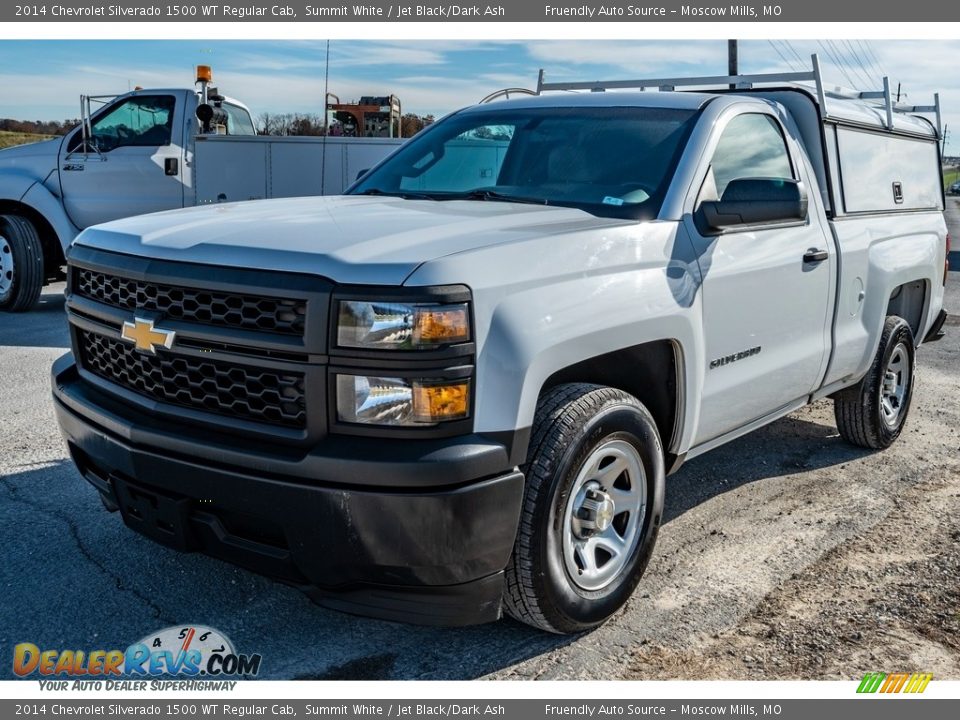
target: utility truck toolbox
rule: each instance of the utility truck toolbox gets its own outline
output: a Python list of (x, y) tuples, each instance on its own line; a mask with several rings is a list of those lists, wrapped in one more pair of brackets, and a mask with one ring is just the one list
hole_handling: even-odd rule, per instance
[[(495, 620), (503, 611), (538, 628), (566, 634), (598, 626), (622, 607), (640, 582), (662, 523), (666, 476), (687, 460), (821, 398), (832, 397), (840, 436), (856, 445), (882, 451), (901, 435), (912, 400), (918, 346), (943, 336), (947, 252), (939, 158), (939, 105), (903, 108), (884, 91), (825, 89), (815, 55), (812, 72), (789, 75), (544, 84), (530, 97), (485, 103), (454, 113), (409, 141), (340, 196), (220, 204), (119, 220), (84, 230), (69, 253), (67, 304), (73, 350), (53, 367), (53, 393), (59, 423), (80, 473), (130, 528), (175, 549), (201, 551), (301, 587), (322, 605), (380, 618), (453, 625)], [(609, 87), (661, 88), (659, 93), (551, 92)]]

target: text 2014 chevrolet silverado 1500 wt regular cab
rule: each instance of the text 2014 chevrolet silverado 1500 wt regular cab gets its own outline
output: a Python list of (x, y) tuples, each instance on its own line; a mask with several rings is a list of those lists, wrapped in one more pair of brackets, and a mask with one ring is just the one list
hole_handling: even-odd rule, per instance
[(268, 200), (162, 213), (109, 223), (83, 232), (70, 251), (67, 305), (74, 349), (52, 369), (56, 411), (76, 466), (132, 529), (182, 550), (200, 550), (305, 588), (323, 605), (368, 615), (428, 623), (464, 624), (494, 620), (503, 611), (545, 630), (570, 633), (599, 625), (624, 604), (642, 577), (662, 521), (666, 475), (682, 462), (827, 395), (833, 397), (841, 436), (863, 447), (883, 449), (899, 436), (911, 404), (915, 349), (940, 334), (947, 248), (936, 127), (892, 104), (828, 97), (815, 69), (813, 89), (784, 85), (727, 92), (559, 93), (480, 105), (453, 114), (410, 141), (339, 197)]

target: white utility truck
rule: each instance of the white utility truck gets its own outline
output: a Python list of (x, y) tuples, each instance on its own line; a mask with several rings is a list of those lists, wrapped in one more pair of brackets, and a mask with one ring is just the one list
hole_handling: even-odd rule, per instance
[[(308, 590), (322, 604), (356, 613), (426, 623), (463, 624), (495, 620), (503, 612), (551, 632), (576, 632), (598, 626), (624, 605), (641, 579), (663, 521), (665, 476), (690, 459), (821, 398), (832, 397), (840, 436), (864, 448), (885, 449), (900, 435), (910, 409), (917, 347), (942, 336), (947, 244), (938, 144), (939, 106), (901, 108), (884, 92), (828, 92), (815, 59), (806, 74), (539, 85), (539, 96), (478, 105), (453, 113), (409, 141), (340, 196), (219, 204), (116, 221), (86, 230), (70, 248), (66, 302), (74, 349), (52, 367), (57, 417), (78, 470), (131, 529), (181, 550), (206, 552)], [(661, 88), (661, 92), (599, 92), (624, 87)]]
[(198, 67), (198, 89), (140, 89), (118, 96), (82, 96), (80, 125), (64, 137), (0, 151), (0, 309), (20, 311), (33, 307), (45, 283), (63, 278), (64, 251), (81, 229), (119, 218), (194, 205), (242, 200), (341, 193), (360, 171), (372, 167), (404, 141), (392, 138), (296, 137), (258, 136), (246, 105), (222, 95), (209, 85), (213, 75), (207, 66)]

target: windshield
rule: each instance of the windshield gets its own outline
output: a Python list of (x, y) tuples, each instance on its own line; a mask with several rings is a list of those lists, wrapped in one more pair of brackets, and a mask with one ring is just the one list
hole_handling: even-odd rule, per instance
[(347, 194), (378, 194), (438, 200), (460, 199), (525, 202), (581, 208), (597, 216), (651, 218), (657, 215), (679, 153), (694, 121), (694, 111), (635, 107), (550, 107), (475, 111), (451, 115), (412, 139), (383, 164), (361, 179)]

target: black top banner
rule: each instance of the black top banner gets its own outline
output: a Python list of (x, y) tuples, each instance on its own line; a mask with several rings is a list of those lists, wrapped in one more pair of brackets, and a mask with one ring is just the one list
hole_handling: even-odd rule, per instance
[(142, 0), (115, 0), (108, 2), (93, 0), (62, 0), (27, 4), (3, 4), (0, 8), (0, 22), (101, 22), (105, 21), (218, 22), (430, 22), (645, 22), (944, 22), (960, 20), (960, 3), (945, 3), (941, 0), (915, 0), (905, 3), (882, 0), (780, 0), (779, 4), (734, 4), (715, 2), (688, 3), (667, 0), (657, 3), (611, 1), (607, 2), (579, 2), (575, 0), (512, 0), (500, 3), (409, 2), (405, 0), (370, 0), (350, 4), (327, 0), (275, 2), (260, 0), (240, 0), (231, 4), (180, 0), (172, 4)]

